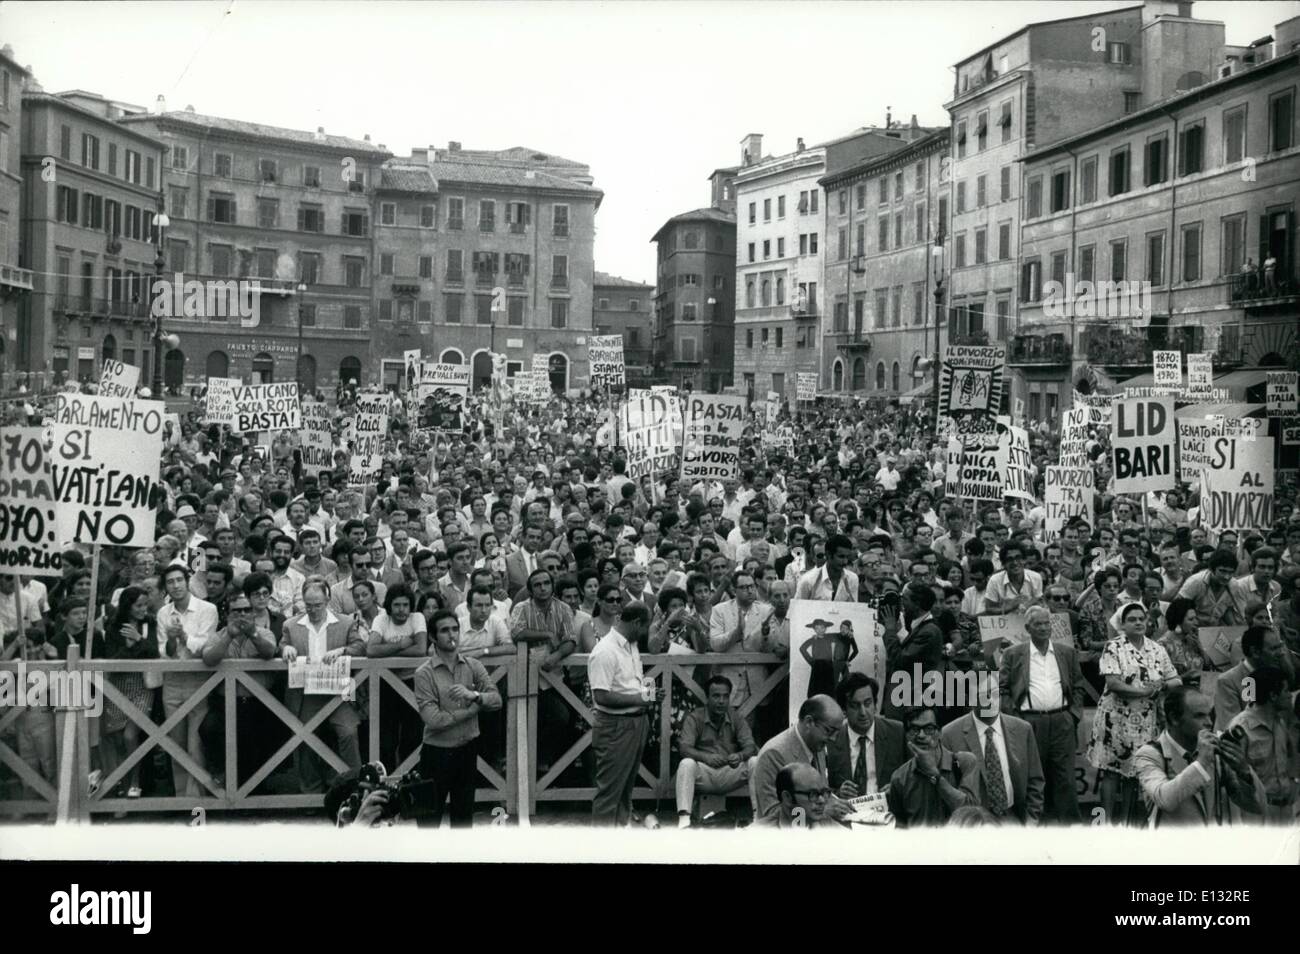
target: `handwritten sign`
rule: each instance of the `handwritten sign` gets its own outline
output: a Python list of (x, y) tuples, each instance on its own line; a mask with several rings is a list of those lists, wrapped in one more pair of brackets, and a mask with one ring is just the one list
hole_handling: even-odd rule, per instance
[(120, 361), (111, 359), (105, 361), (103, 367), (99, 384), (99, 395), (107, 397), (134, 397), (139, 380), (141, 368)]
[(1192, 353), (1187, 355), (1187, 391), (1192, 400), (1209, 400), (1213, 393), (1212, 384), (1212, 355), (1208, 353)]
[(1267, 413), (1269, 417), (1281, 417), (1295, 415), (1300, 408), (1298, 393), (1300, 389), (1300, 372), (1288, 371), (1267, 372), (1266, 398), (1267, 404)]
[(45, 445), (44, 429), (40, 427), (0, 427), (0, 571), (21, 576), (54, 574), (61, 569), (61, 550), (58, 536), (50, 458)]
[(302, 403), (301, 410), (303, 423), (302, 446), (302, 461), (304, 473), (309, 476), (318, 476), (322, 471), (333, 470), (333, 442), (331, 426), (332, 420), (329, 405), (323, 402), (308, 401)]
[(674, 467), (676, 451), (672, 416), (668, 395), (661, 392), (631, 389), (620, 410), (619, 430), (626, 456), (626, 476), (635, 480), (647, 475), (671, 471)]
[(742, 396), (693, 394), (687, 398), (684, 416), (684, 438), (681, 479), (693, 481), (701, 479), (729, 479), (737, 477), (741, 436), (743, 431), (745, 400)]
[(1233, 664), (1242, 658), (1241, 642), (1246, 626), (1198, 627), (1197, 637), (1203, 653), (1208, 661), (1217, 666), (1225, 666)]
[(1093, 426), (1111, 424), (1113, 402), (1117, 399), (1115, 395), (1094, 393), (1086, 395), (1082, 394), (1076, 390), (1073, 394), (1073, 403), (1075, 407), (1083, 406), (1088, 408), (1089, 412), (1088, 425)]
[(1008, 641), (1012, 646), (1017, 645), (1029, 639), (1023, 614), (1014, 613), (977, 617), (979, 626), (981, 642), (987, 654), (1002, 648), (1002, 641)]
[(57, 536), (63, 541), (142, 547), (154, 544), (156, 513), (150, 502), (157, 485), (162, 448), (165, 407), (164, 402), (63, 393), (56, 395), (52, 429), (51, 483), (57, 516)]
[(622, 387), (625, 383), (625, 364), (623, 336), (619, 335), (594, 335), (588, 337), (588, 356), (590, 372), (590, 383), (593, 388), (605, 388)]
[(420, 428), (447, 434), (458, 434), (463, 432), (465, 405), (468, 397), (471, 373), (470, 366), (463, 365), (425, 362), (422, 366), (418, 394), (420, 409), (418, 421)]
[(1154, 383), (1157, 387), (1180, 387), (1182, 382), (1181, 359), (1181, 352), (1174, 350), (1155, 350), (1153, 354), (1153, 361)]
[(257, 385), (239, 385), (232, 388), (235, 414), (232, 429), (237, 433), (260, 431), (298, 429), (302, 426), (298, 387), (297, 381)]
[(998, 448), (996, 443), (976, 443), (968, 447), (958, 438), (949, 438), (947, 445), (947, 462), (945, 474), (945, 495), (970, 500), (1000, 500), (1002, 496), (1003, 478), (998, 459)]
[(234, 388), (242, 386), (242, 380), (235, 378), (225, 378), (209, 377), (207, 381), (206, 402), (204, 419), (207, 423), (233, 426), (235, 422)]
[(1112, 461), (1114, 480), (1112, 488), (1115, 493), (1130, 493), (1169, 489), (1175, 486), (1175, 456), (1176, 430), (1172, 397), (1122, 399), (1115, 402), (1113, 408)]
[(1012, 426), (1002, 431), (999, 437), (997, 453), (997, 464), (1003, 480), (1002, 495), (1020, 498), (1033, 501), (1032, 462), (1030, 456), (1028, 433), (1023, 428)]
[(545, 404), (551, 399), (551, 391), (549, 375), (549, 357), (545, 354), (535, 353), (532, 357), (532, 362), (531, 366), (533, 378), (532, 401), (539, 404)]
[(818, 378), (817, 372), (798, 372), (797, 379), (797, 401), (814, 401), (816, 397)]
[(404, 374), (402, 384), (402, 390), (407, 392), (417, 389), (421, 383), (422, 353), (420, 348), (404, 349), (403, 354), (403, 360)]
[(1062, 411), (1062, 436), (1059, 453), (1059, 464), (1068, 467), (1083, 467), (1088, 465), (1086, 446), (1091, 412), (1087, 406), (1078, 406)]
[(1075, 647), (1075, 642), (1069, 615), (1065, 613), (1052, 613), (1051, 618), (1051, 642)]
[(353, 434), (350, 462), (349, 483), (364, 484), (370, 482), (382, 469), (382, 456), (384, 436), (387, 432), (389, 402), (386, 395), (363, 394), (358, 396), (352, 430)]
[(1201, 471), (1201, 512), (1204, 525), (1214, 531), (1232, 530), (1237, 531), (1256, 530), (1266, 533), (1271, 530), (1274, 498), (1273, 437), (1259, 437), (1248, 441), (1240, 437), (1213, 437), (1208, 458)]
[(993, 434), (996, 430), (997, 417), (1000, 412), (1006, 351), (1002, 346), (970, 346), (948, 345), (945, 351), (941, 370), (939, 404), (939, 416), (951, 420), (957, 435)]
[(1045, 509), (1044, 540), (1049, 541), (1057, 539), (1068, 522), (1075, 517), (1084, 517), (1090, 526), (1094, 526), (1094, 474), (1091, 467), (1070, 467), (1050, 465), (1045, 468), (1045, 486), (1044, 505)]

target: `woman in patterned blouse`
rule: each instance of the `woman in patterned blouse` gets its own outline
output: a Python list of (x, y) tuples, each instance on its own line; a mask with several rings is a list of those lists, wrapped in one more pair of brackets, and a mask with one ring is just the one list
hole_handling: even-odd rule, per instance
[(1195, 687), (1199, 686), (1202, 672), (1208, 667), (1198, 639), (1198, 624), (1193, 601), (1185, 598), (1177, 598), (1170, 602), (1166, 614), (1166, 621), (1170, 629), (1158, 643), (1165, 649), (1184, 684)]

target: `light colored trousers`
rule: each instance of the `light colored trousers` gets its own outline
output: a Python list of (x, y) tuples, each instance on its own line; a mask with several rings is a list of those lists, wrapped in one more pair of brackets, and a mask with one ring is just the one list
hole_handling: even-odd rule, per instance
[[(169, 734), (172, 740), (184, 749), (200, 768), (207, 768), (199, 730), (209, 707), (209, 697), (204, 697)], [(165, 673), (163, 687), (163, 704), (166, 716), (170, 718), (208, 679), (207, 673)], [(175, 796), (200, 797), (206, 793), (199, 781), (191, 776), (177, 759), (172, 759), (172, 767)]]
[(742, 787), (750, 791), (749, 782), (758, 758), (752, 757), (737, 767), (712, 768), (691, 758), (683, 758), (679, 765), (675, 782), (677, 811), (691, 812), (696, 789), (705, 794), (728, 794)]

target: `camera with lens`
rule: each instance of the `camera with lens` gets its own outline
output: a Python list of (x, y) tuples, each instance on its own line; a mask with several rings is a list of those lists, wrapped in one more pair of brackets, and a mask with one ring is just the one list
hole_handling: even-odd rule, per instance
[(356, 818), (365, 799), (373, 792), (381, 789), (388, 792), (388, 797), (381, 810), (378, 820), (387, 821), (395, 818), (414, 819), (432, 813), (435, 794), (435, 782), (421, 779), (418, 768), (396, 778), (388, 776), (381, 762), (371, 762), (363, 766), (358, 772), (355, 788), (344, 801), (342, 808), (347, 819), (352, 820)]
[(1221, 740), (1225, 739), (1239, 745), (1245, 745), (1247, 740), (1246, 731), (1243, 726), (1238, 725), (1217, 733), (1217, 738)]

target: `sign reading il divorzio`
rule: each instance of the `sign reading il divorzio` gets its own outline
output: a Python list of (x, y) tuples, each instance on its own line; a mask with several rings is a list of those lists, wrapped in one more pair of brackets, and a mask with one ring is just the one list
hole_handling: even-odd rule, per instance
[(939, 416), (952, 419), (956, 435), (992, 434), (997, 431), (997, 417), (1000, 412), (1006, 352), (1005, 347), (949, 345), (945, 350), (940, 383)]
[(301, 419), (298, 386), (297, 381), (256, 385), (240, 385), (232, 388), (235, 413), (234, 433), (277, 430), (300, 429)]
[(593, 388), (623, 387), (625, 380), (625, 363), (623, 337), (619, 335), (596, 335), (588, 337), (588, 354), (590, 370), (590, 383)]
[(159, 461), (162, 455), (165, 407), (164, 402), (59, 393), (54, 406), (51, 480), (60, 540), (137, 547), (152, 546), (155, 538), (155, 512), (149, 499), (158, 482)]
[(738, 395), (691, 395), (685, 399), (683, 452), (681, 479), (686, 480), (736, 478), (738, 470), (740, 442), (744, 427), (745, 397)]

